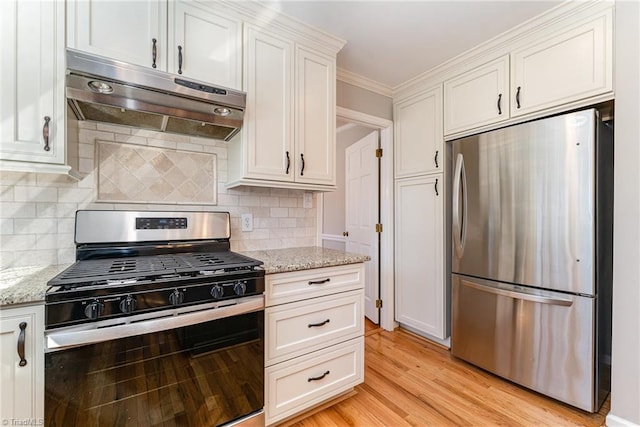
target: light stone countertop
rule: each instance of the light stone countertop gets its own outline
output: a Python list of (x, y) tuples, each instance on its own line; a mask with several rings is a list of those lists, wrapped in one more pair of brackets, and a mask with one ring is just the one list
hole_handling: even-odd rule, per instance
[(371, 260), (369, 256), (345, 252), (337, 250), (318, 247), (297, 247), (293, 248), (240, 252), (245, 255), (263, 262), (266, 274), (270, 274), (326, 267), (359, 263)]
[(45, 293), (47, 289), (47, 282), (70, 265), (60, 265), (58, 266), (20, 267), (0, 270), (0, 306), (4, 306), (18, 304), (32, 304), (43, 303), (45, 298)]
[[(295, 248), (241, 252), (245, 255), (263, 261), (266, 274), (270, 274), (358, 263), (370, 260), (369, 256), (350, 253), (319, 247), (299, 247)], [(0, 306), (7, 306), (19, 304), (35, 304), (44, 302), (48, 281), (70, 265), (59, 265), (61, 266), (37, 267), (23, 267), (0, 270)]]

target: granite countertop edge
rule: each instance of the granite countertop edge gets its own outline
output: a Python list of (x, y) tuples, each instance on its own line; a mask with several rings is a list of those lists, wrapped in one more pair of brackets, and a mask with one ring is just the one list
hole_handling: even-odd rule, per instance
[[(342, 251), (318, 247), (298, 247), (282, 249), (250, 251), (237, 251), (245, 255), (262, 261), (266, 274), (272, 274), (351, 264), (369, 261), (370, 257), (366, 255), (355, 254)], [(47, 282), (68, 267), (70, 263), (65, 265), (32, 267), (19, 267), (0, 270), (0, 307), (24, 305), (32, 305), (44, 303)]]

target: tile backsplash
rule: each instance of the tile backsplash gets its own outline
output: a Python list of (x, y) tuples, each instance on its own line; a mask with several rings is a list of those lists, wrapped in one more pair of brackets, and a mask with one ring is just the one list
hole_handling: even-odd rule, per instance
[[(303, 190), (255, 188), (226, 189), (227, 173), (227, 143), (223, 141), (155, 132), (146, 130), (91, 122), (78, 122), (78, 138), (79, 172), (85, 176), (80, 181), (68, 176), (34, 173), (0, 172), (0, 268), (73, 263), (75, 255), (74, 236), (74, 219), (76, 209), (96, 209), (229, 211), (231, 215), (231, 250), (249, 250), (272, 249), (299, 246), (311, 246), (316, 244), (316, 195), (312, 208), (303, 208)], [(186, 204), (136, 203), (135, 197), (128, 197), (129, 202), (98, 202), (98, 189), (97, 144), (95, 140), (128, 144), (124, 147), (135, 153), (136, 146), (143, 152), (151, 147), (164, 149), (168, 152), (184, 152), (205, 153), (216, 159), (217, 189), (217, 205), (205, 204)], [(250, 232), (240, 232), (240, 216), (245, 213), (253, 213), (254, 229)], [(121, 160), (119, 168), (126, 166), (126, 160)]]

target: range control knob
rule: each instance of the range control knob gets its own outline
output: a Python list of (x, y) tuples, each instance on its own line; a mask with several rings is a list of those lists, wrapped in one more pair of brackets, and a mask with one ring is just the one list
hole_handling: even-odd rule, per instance
[(119, 307), (121, 312), (127, 314), (132, 312), (136, 309), (137, 305), (135, 298), (130, 295), (127, 295), (124, 299), (120, 301)]
[(237, 282), (236, 284), (235, 282), (234, 289), (233, 287), (235, 293), (240, 296), (244, 295), (246, 290), (246, 282)]
[(101, 316), (104, 310), (104, 304), (99, 302), (97, 299), (86, 305), (84, 312), (86, 317), (90, 319), (96, 319), (100, 316)]
[(224, 294), (224, 290), (222, 286), (220, 285), (214, 285), (211, 289), (210, 293), (213, 298), (218, 299), (222, 298)]
[(169, 300), (170, 304), (174, 305), (178, 305), (184, 302), (184, 293), (176, 289), (169, 295)]

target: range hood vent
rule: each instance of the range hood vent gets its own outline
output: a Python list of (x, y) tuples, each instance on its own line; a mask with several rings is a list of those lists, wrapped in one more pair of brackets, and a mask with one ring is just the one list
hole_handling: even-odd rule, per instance
[(246, 101), (246, 94), (237, 90), (213, 86), (207, 83), (191, 80), (167, 73), (69, 49), (67, 49), (67, 61), (66, 94), (68, 103), (78, 120), (88, 120), (143, 128), (152, 130), (218, 139), (229, 141), (241, 128)]

